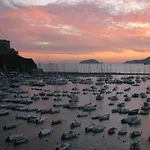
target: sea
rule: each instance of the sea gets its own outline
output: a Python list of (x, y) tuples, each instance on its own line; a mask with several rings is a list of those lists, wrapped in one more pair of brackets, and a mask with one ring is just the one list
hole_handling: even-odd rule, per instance
[[(90, 112), (87, 117), (78, 118), (77, 114), (83, 112), (77, 109), (73, 110), (68, 109), (64, 108), (59, 108), (60, 113), (56, 114), (50, 114), (40, 115), (39, 113), (33, 112), (11, 111), (10, 116), (4, 116), (0, 117), (0, 150), (51, 150), (55, 149), (58, 143), (67, 142), (73, 143), (69, 150), (129, 150), (130, 144), (134, 141), (139, 141), (141, 150), (150, 150), (150, 142), (147, 140), (150, 135), (150, 115), (146, 115), (144, 116), (138, 115), (141, 120), (141, 124), (134, 126), (130, 126), (127, 124), (121, 124), (120, 120), (128, 116), (125, 114), (111, 113), (112, 109), (117, 107), (117, 104), (124, 101), (124, 94), (127, 94), (130, 96), (135, 93), (146, 92), (146, 88), (150, 86), (150, 80), (140, 83), (140, 86), (135, 86), (124, 84), (117, 85), (118, 88), (117, 91), (125, 93), (118, 95), (118, 99), (113, 107), (108, 105), (110, 101), (108, 98), (109, 97), (116, 94), (116, 91), (113, 91), (113, 89), (116, 85), (112, 84), (108, 84), (109, 88), (108, 90), (112, 92), (111, 94), (105, 94), (104, 99), (100, 101), (96, 101), (95, 96), (90, 91), (87, 95), (83, 95), (83, 89), (88, 88), (93, 85), (79, 84), (80, 83), (74, 84), (70, 82), (66, 85), (45, 85), (44, 87), (40, 87), (44, 91), (50, 90), (51, 92), (57, 90), (61, 91), (61, 94), (64, 90), (70, 93), (75, 86), (81, 92), (78, 94), (79, 100), (78, 105), (80, 106), (91, 102), (93, 105), (97, 105), (97, 110)], [(68, 71), (95, 72), (106, 71), (127, 72), (139, 72), (137, 73), (145, 72), (150, 73), (150, 66), (148, 65), (110, 64), (87, 65), (77, 64), (53, 64), (49, 68), (41, 64), (40, 68), (42, 68), (46, 71)], [(54, 97), (50, 97), (48, 100), (44, 100), (40, 99), (32, 104), (25, 106), (31, 108), (52, 108), (54, 104), (65, 104), (69, 102), (69, 97), (62, 97), (62, 100), (58, 102), (54, 101)], [(44, 124), (36, 125), (32, 123), (29, 123), (25, 120), (15, 120), (17, 114), (25, 114), (46, 117)], [(60, 139), (62, 134), (70, 131), (70, 124), (75, 121), (75, 120), (81, 122), (81, 126), (72, 130), (80, 134), (77, 138), (71, 140), (63, 141)], [(22, 134), (28, 138), (28, 142), (20, 145), (15, 146), (11, 143), (6, 143), (5, 139), (8, 135), (17, 134)], [(141, 107), (146, 100), (147, 99), (138, 98), (134, 98), (129, 102), (125, 102), (125, 107), (131, 110), (136, 109)], [(107, 128), (103, 132), (95, 134), (91, 133), (85, 133), (85, 127), (93, 123), (99, 125), (103, 125)], [(42, 91), (33, 90), (31, 86), (25, 85), (21, 85), (19, 89), (27, 91), (29, 92), (26, 94), (30, 100), (33, 94), (37, 94)], [(41, 138), (38, 137), (38, 133), (43, 129), (52, 127), (53, 131), (49, 136)], [(91, 118), (92, 116), (109, 114), (110, 112), (110, 120), (100, 122), (99, 120), (92, 120)], [(4, 131), (1, 127), (11, 122), (15, 122), (20, 123), (18, 127), (14, 129)], [(142, 135), (133, 139), (130, 137), (130, 133), (136, 130), (142, 131)], [(118, 130), (123, 127), (126, 127), (128, 132), (126, 136), (118, 136)], [(116, 133), (112, 135), (108, 135), (108, 129), (112, 127), (117, 128)], [(62, 123), (54, 126), (51, 125), (52, 120), (63, 119)], [(130, 92), (124, 92), (124, 88), (131, 88)], [(97, 77), (90, 77), (95, 84)], [(95, 86), (99, 89), (101, 86)], [(150, 97), (147, 93), (147, 98)], [(0, 102), (0, 105), (5, 103)], [(36, 80), (36, 77), (32, 78)], [(121, 76), (118, 76), (119, 79)], [(26, 82), (26, 80), (23, 81)]]

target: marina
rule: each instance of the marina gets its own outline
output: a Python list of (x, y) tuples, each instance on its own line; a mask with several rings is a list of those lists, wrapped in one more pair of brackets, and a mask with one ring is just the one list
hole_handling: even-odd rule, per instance
[[(11, 150), (19, 149), (24, 150), (28, 148), (29, 150), (36, 149), (42, 149), (46, 150), (51, 149), (61, 149), (80, 150), (84, 149), (91, 150), (109, 149), (120, 150), (127, 150), (131, 149), (135, 146), (142, 150), (146, 150), (150, 149), (150, 145), (149, 141), (150, 133), (149, 127), (150, 123), (149, 116), (150, 105), (149, 101), (150, 97), (149, 93), (150, 85), (150, 75), (136, 73), (136, 75), (125, 75), (106, 73), (100, 73), (95, 76), (85, 76), (77, 73), (73, 75), (69, 73), (63, 74), (61, 73), (57, 74), (48, 72), (38, 74), (14, 73), (16, 72), (5, 75), (1, 75), (0, 80), (1, 80), (0, 85), (0, 120), (1, 136), (0, 134), (1, 149), (6, 150), (10, 149)], [(10, 141), (9, 143), (5, 141)]]

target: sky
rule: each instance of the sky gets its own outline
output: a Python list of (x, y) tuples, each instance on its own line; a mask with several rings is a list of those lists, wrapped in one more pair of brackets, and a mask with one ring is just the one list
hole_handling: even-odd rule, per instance
[(19, 53), (23, 57), (33, 58), (35, 62), (78, 62), (87, 59), (96, 59), (99, 61), (106, 63), (121, 63), (127, 61), (127, 60), (142, 59), (150, 56), (150, 0), (23, 0), (0, 0), (0, 39), (7, 39), (11, 41), (11, 47), (15, 48)]

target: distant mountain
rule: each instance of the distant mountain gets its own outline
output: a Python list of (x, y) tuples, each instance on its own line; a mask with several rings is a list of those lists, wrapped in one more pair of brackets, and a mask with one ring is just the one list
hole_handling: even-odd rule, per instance
[(147, 58), (140, 60), (136, 60), (126, 61), (125, 63), (139, 64), (150, 64), (150, 57), (147, 57)]
[(81, 64), (96, 64), (100, 63), (100, 62), (94, 59), (87, 59), (89, 60), (84, 60), (79, 63)]

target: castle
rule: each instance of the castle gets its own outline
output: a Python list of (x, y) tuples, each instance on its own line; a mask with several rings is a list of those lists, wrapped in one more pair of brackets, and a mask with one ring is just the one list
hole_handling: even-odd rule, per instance
[(14, 49), (10, 47), (10, 41), (6, 40), (0, 40), (0, 54), (3, 55), (1, 54), (6, 55), (10, 54), (13, 55), (14, 54), (15, 55), (19, 53)]

